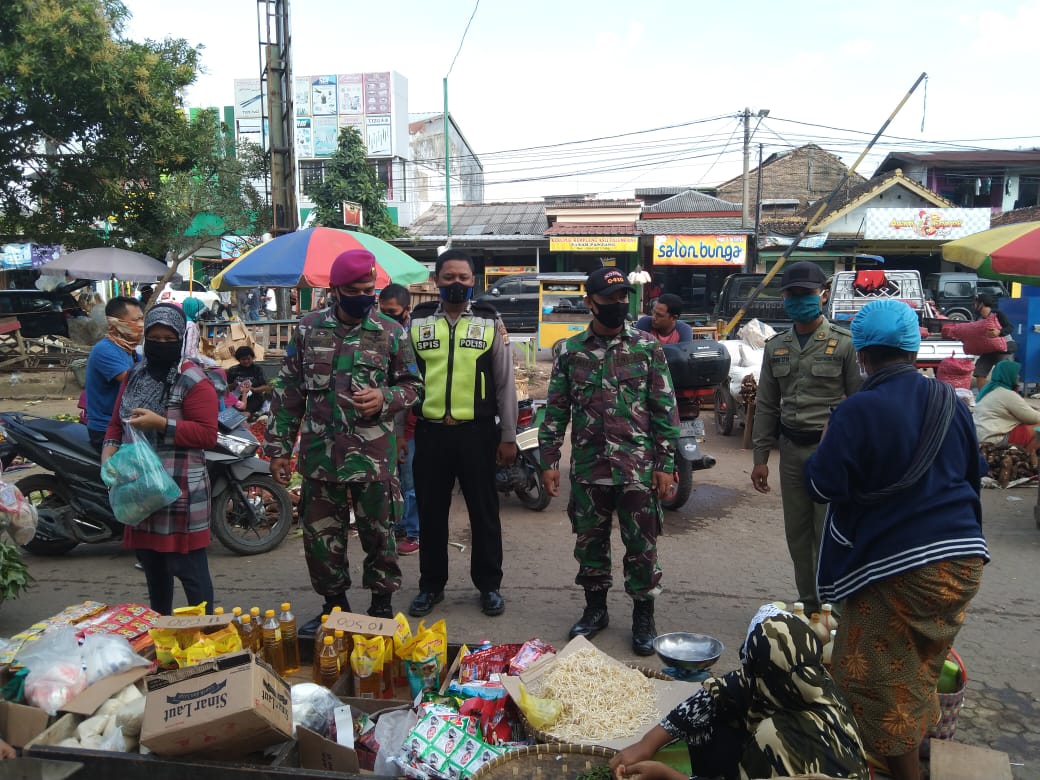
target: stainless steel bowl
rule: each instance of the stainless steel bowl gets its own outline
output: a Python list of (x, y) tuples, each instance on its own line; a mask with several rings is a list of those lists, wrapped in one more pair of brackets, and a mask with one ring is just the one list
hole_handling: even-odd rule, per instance
[(718, 660), (724, 650), (724, 644), (719, 640), (710, 636), (696, 633), (680, 632), (658, 635), (654, 641), (655, 651), (662, 661), (669, 666), (685, 669), (698, 670), (708, 669)]

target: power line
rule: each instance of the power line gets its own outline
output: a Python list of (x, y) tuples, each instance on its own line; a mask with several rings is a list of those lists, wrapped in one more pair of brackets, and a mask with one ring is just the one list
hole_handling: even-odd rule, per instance
[(460, 53), (468, 32), (468, 31), (479, 6), (480, 0), (476, 0), (473, 10), (466, 25), (457, 50), (445, 77), (446, 78), (450, 75), (456, 61)]

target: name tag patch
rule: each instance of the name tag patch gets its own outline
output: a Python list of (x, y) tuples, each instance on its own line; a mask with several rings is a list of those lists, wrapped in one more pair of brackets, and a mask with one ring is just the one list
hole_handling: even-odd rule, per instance
[(440, 339), (431, 339), (429, 340), (420, 340), (415, 343), (415, 348), (420, 351), (425, 350), (440, 349)]
[(485, 349), (487, 348), (487, 342), (482, 339), (475, 339), (468, 338), (460, 340), (459, 345), (464, 348)]

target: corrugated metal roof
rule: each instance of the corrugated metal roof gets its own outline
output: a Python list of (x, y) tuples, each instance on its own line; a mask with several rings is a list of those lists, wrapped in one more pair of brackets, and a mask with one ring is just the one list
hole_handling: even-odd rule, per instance
[(660, 196), (670, 196), (680, 194), (689, 188), (678, 186), (662, 187), (639, 188), (635, 189), (634, 194), (636, 198)]
[(556, 222), (543, 233), (547, 236), (587, 236), (616, 235), (629, 236), (637, 234), (635, 222), (625, 223), (560, 223)]
[[(541, 236), (547, 225), (543, 204), (539, 202), (522, 202), (518, 203), (463, 204), (452, 206), (452, 234), (463, 235), (527, 236)], [(413, 236), (447, 235), (446, 209), (443, 205), (437, 204), (432, 206), (410, 225), (407, 232)]]
[(639, 207), (643, 205), (642, 201), (637, 199), (595, 200), (559, 200), (546, 198), (545, 203), (545, 207), (555, 209), (559, 208), (568, 209), (593, 208), (615, 207), (619, 208), (626, 207)]
[(736, 212), (741, 211), (741, 205), (723, 200), (694, 190), (687, 190), (672, 197), (666, 199), (648, 208), (644, 209), (644, 213), (673, 213), (678, 214), (689, 213)]
[(674, 234), (683, 235), (738, 234), (753, 234), (753, 227), (741, 228), (741, 217), (690, 217), (688, 218), (670, 218), (643, 220), (637, 221), (637, 228), (641, 234), (649, 235)]
[(1002, 165), (1010, 166), (1015, 165), (1040, 166), (1040, 148), (1030, 150), (996, 150), (913, 152), (897, 152), (889, 153), (877, 169), (878, 173), (900, 167), (905, 163), (926, 165), (930, 167), (940, 166), (949, 167), (967, 166), (972, 167)]

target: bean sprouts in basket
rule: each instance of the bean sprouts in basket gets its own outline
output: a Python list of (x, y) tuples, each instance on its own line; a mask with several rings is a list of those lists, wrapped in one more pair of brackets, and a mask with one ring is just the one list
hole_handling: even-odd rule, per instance
[(650, 680), (637, 670), (618, 666), (605, 661), (599, 652), (591, 649), (584, 649), (556, 660), (551, 670), (529, 686), (535, 695), (556, 700), (564, 706), (561, 716), (549, 730), (553, 736), (567, 742), (583, 742), (632, 736), (645, 726), (660, 719), (656, 704), (656, 692)]

